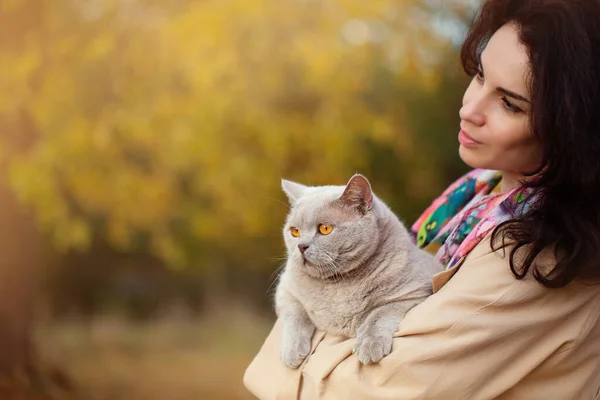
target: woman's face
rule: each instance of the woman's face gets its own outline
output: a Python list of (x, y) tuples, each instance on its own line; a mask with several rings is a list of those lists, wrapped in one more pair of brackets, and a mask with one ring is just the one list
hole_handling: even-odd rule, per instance
[(480, 58), (479, 74), (473, 78), (463, 97), (463, 105), (459, 113), (461, 120), (459, 139), (460, 144), (459, 153), (463, 161), (473, 168), (479, 168), (499, 170), (508, 175), (519, 177), (538, 168), (541, 158), (541, 149), (538, 141), (529, 128), (530, 100), (526, 82), (529, 71), (529, 61), (526, 49), (519, 41), (517, 27), (513, 24), (507, 24), (498, 30), (490, 39)]

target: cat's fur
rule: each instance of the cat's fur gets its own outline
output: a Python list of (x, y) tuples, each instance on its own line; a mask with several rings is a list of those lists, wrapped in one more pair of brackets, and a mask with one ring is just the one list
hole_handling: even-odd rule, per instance
[[(431, 255), (417, 248), (411, 241), (407, 230), (390, 209), (374, 195), (366, 178), (356, 174), (345, 186), (308, 187), (282, 179), (282, 186), (290, 201), (292, 207), (283, 230), (288, 256), (287, 263), (278, 283), (275, 300), (283, 325), (280, 359), (289, 368), (297, 368), (309, 353), (314, 328), (349, 337), (357, 337), (355, 354), (363, 364), (377, 362), (390, 353), (393, 334), (407, 311), (427, 298), (432, 292), (431, 277), (443, 268)], [(321, 224), (331, 224), (334, 230), (328, 235), (320, 234), (317, 227)], [(290, 232), (291, 226), (300, 230), (300, 237), (296, 238)], [(308, 246), (302, 255), (299, 246)]]

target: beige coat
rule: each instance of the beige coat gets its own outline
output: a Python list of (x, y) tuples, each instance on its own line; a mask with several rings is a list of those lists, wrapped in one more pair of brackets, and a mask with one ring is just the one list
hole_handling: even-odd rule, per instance
[(491, 252), (488, 238), (480, 243), (468, 256), (458, 271), (446, 271), (434, 276), (434, 294), (407, 314), (395, 335), (392, 353), (376, 365), (362, 366), (351, 352), (355, 341), (317, 332), (313, 338), (313, 352), (297, 370), (286, 369), (277, 358), (282, 324), (278, 321), (244, 375), (244, 385), (260, 399), (336, 399), (394, 399), (479, 400), (494, 399), (553, 400), (600, 399), (600, 288), (574, 283), (562, 289), (546, 289), (531, 277), (516, 280), (502, 251)]

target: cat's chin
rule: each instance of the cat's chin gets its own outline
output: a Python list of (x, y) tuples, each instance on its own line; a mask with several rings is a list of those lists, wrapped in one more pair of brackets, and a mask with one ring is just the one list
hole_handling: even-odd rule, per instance
[(311, 277), (316, 279), (325, 280), (326, 280), (332, 277), (323, 273), (323, 271), (318, 267), (311, 267), (309, 266), (305, 268), (305, 273)]

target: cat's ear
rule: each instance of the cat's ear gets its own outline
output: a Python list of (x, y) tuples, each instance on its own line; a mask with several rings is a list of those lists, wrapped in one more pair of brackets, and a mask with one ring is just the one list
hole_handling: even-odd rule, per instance
[(350, 207), (355, 208), (363, 214), (372, 208), (374, 199), (370, 183), (365, 177), (359, 174), (355, 174), (347, 184), (345, 189), (340, 199), (343, 204)]
[(304, 193), (307, 187), (301, 184), (283, 179), (281, 182), (283, 190), (287, 196), (291, 205), (295, 205), (298, 200)]

